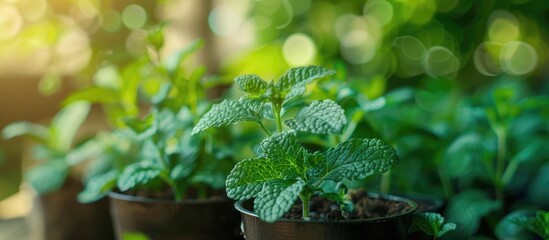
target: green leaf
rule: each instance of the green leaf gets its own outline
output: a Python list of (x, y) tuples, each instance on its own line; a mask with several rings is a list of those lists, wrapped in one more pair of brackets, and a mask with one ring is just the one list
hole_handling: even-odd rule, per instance
[(507, 215), (500, 221), (498, 223), (494, 230), (495, 236), (499, 239), (527, 240), (530, 240), (535, 238), (532, 233), (529, 232), (529, 230), (516, 222), (517, 218), (528, 217), (535, 215), (535, 210), (529, 209), (524, 209), (512, 212)]
[(284, 95), (292, 89), (294, 88), (303, 87), (311, 83), (316, 80), (335, 73), (334, 71), (326, 69), (322, 67), (316, 66), (307, 66), (305, 67), (301, 67), (291, 68), (280, 77), (276, 83), (276, 87), (278, 91), (284, 94)]
[(303, 182), (298, 180), (294, 182), (290, 181), (284, 181), (280, 180), (278, 181), (273, 181), (268, 183), (254, 201), (254, 212), (263, 220), (269, 222), (274, 222), (283, 216), (292, 206), (298, 197), (304, 186)]
[(327, 134), (331, 133), (334, 134), (341, 133), (346, 122), (346, 119), (344, 111), (339, 105), (331, 100), (325, 100), (312, 102), (310, 106), (303, 107), (296, 115), (294, 119), (286, 120), (284, 124), (297, 131), (308, 132), (318, 134)]
[(175, 75), (179, 70), (180, 66), (184, 59), (191, 55), (191, 54), (199, 49), (204, 45), (204, 41), (202, 39), (198, 39), (196, 40), (195, 40), (190, 44), (183, 48), (175, 52), (168, 57), (164, 63), (165, 68), (171, 75)]
[(446, 233), (450, 231), (455, 230), (456, 225), (452, 223), (444, 223), (444, 217), (437, 213), (429, 212), (424, 213), (418, 213), (413, 216), (413, 225), (425, 233), (432, 236), (439, 237), (443, 236)]
[(26, 135), (30, 136), (45, 144), (46, 144), (49, 139), (49, 130), (45, 127), (41, 125), (35, 124), (28, 122), (15, 122), (5, 127), (2, 131), (2, 137), (5, 139), (10, 139), (21, 136)]
[(75, 165), (83, 161), (91, 159), (97, 157), (101, 154), (102, 154), (104, 149), (100, 141), (94, 140), (90, 140), (81, 144), (70, 151), (66, 156), (66, 158), (67, 164), (72, 165), (70, 166)]
[(337, 182), (345, 179), (354, 180), (360, 180), (374, 174), (381, 174), (396, 166), (399, 160), (397, 155), (395, 149), (388, 145), (377, 139), (352, 139), (340, 144), (334, 148), (330, 148), (326, 153), (326, 172), (325, 179), (333, 180)]
[(91, 103), (115, 103), (119, 101), (120, 97), (119, 93), (114, 89), (102, 87), (93, 87), (78, 91), (77, 91), (69, 95), (62, 103), (63, 106), (67, 106), (72, 104), (76, 102), (83, 101)]
[(156, 178), (160, 175), (161, 171), (156, 165), (150, 163), (140, 162), (141, 163), (132, 164), (125, 168), (118, 178), (117, 182), (117, 186), (119, 190), (123, 192), (134, 188), (140, 185), (144, 185)]
[(235, 78), (235, 81), (239, 89), (244, 92), (253, 97), (258, 97), (262, 95), (266, 91), (268, 87), (268, 83), (258, 76), (256, 75), (242, 75)]
[(297, 140), (296, 135), (294, 131), (286, 131), (284, 132), (275, 134), (268, 138), (263, 140), (260, 144), (260, 148), (264, 156), (280, 165), (285, 165), (287, 170), (290, 170), (285, 172), (288, 176), (286, 177), (291, 177), (292, 173), (301, 172), (301, 168), (303, 167), (303, 163), (306, 158), (308, 154), (307, 150), (301, 146)]
[(119, 172), (114, 169), (99, 175), (93, 177), (89, 179), (85, 186), (84, 190), (80, 192), (77, 196), (77, 200), (81, 203), (90, 203), (98, 200), (102, 198), (108, 194), (108, 192), (112, 190), (116, 185), (116, 180)]
[(489, 198), (486, 193), (479, 190), (473, 190), (469, 191), (463, 192), (451, 199), (446, 210), (446, 216), (449, 222), (456, 223), (459, 227), (454, 231), (449, 233), (452, 239), (466, 239), (475, 233), (479, 226), (481, 218), (493, 211), (499, 209), (501, 206), (501, 202)]
[(69, 150), (78, 130), (82, 124), (85, 120), (90, 110), (90, 104), (85, 102), (75, 102), (62, 109), (55, 117), (52, 121), (50, 128), (51, 136), (50, 140), (52, 145), (56, 149), (66, 152)]
[(193, 129), (191, 134), (196, 134), (208, 128), (213, 127), (217, 127), (224, 126), (236, 123), (242, 121), (254, 121), (259, 123), (261, 121), (261, 117), (250, 109), (241, 104), (240, 102), (232, 100), (225, 100), (219, 104), (216, 104), (200, 119), (198, 123)]
[(227, 197), (237, 200), (244, 200), (257, 197), (263, 189), (264, 183), (274, 180), (284, 179), (282, 172), (284, 167), (275, 163), (272, 161), (264, 157), (259, 157), (261, 158), (246, 159), (237, 163), (231, 171), (227, 178), (226, 185)]
[(61, 188), (64, 183), (69, 171), (68, 166), (62, 161), (48, 161), (50, 162), (45, 162), (31, 169), (25, 173), (25, 179), (31, 186), (39, 195), (43, 195), (48, 193), (53, 192)]
[(516, 218), (512, 220), (517, 224), (521, 226), (538, 235), (544, 239), (549, 239), (549, 212), (542, 211), (538, 211), (535, 217), (522, 216), (516, 217)]

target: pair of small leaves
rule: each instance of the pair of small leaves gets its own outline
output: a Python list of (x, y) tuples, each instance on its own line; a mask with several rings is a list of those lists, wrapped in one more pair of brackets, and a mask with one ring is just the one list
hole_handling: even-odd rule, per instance
[(325, 154), (319, 153), (310, 153), (298, 143), (295, 131), (287, 131), (272, 136), (261, 142), (262, 155), (258, 158), (243, 160), (236, 165), (228, 176), (226, 184), (228, 197), (238, 200), (255, 198), (254, 209), (261, 219), (272, 222), (280, 218), (291, 206), (304, 188), (314, 189), (314, 184), (327, 180), (332, 180), (338, 182), (346, 179), (353, 180), (361, 180), (371, 175), (385, 172), (397, 164), (398, 158), (393, 148), (376, 139), (352, 139), (328, 150)]
[[(265, 104), (270, 103), (271, 107), (283, 104), (291, 98), (303, 93), (306, 85), (317, 79), (327, 76), (334, 72), (317, 66), (309, 66), (294, 68), (289, 70), (275, 83), (268, 83), (256, 75), (246, 75), (240, 76), (235, 79), (237, 85), (246, 95), (238, 101), (232, 100), (225, 100), (219, 104), (214, 105), (211, 110), (204, 115), (193, 129), (192, 134), (195, 134), (208, 128), (230, 125), (242, 121), (251, 121), (261, 124), (264, 116), (262, 109)], [(304, 131), (318, 134), (337, 133), (341, 133), (346, 120), (343, 109), (337, 104), (329, 99), (322, 101), (315, 101), (310, 106), (302, 108), (298, 113), (295, 118), (285, 122), (287, 126), (298, 131)]]
[(422, 231), (428, 235), (437, 237), (437, 238), (441, 237), (448, 232), (456, 229), (456, 225), (453, 223), (444, 223), (444, 217), (437, 213), (429, 212), (424, 213), (418, 213), (413, 216), (413, 223), (412, 227), (418, 229)]
[[(330, 100), (325, 100), (321, 101), (314, 101), (308, 106), (302, 108), (296, 115), (294, 119), (285, 120), (285, 124), (296, 131), (307, 132), (318, 134), (341, 133), (346, 122), (346, 118), (344, 114), (344, 110), (336, 103)], [(236, 123), (242, 121), (249, 121), (261, 123), (263, 117), (260, 111), (262, 105), (256, 106), (253, 100), (249, 101), (243, 100), (239, 101), (229, 100), (225, 100), (219, 104), (214, 105), (211, 110), (204, 115), (193, 129), (192, 134), (195, 134), (208, 128), (224, 126)]]

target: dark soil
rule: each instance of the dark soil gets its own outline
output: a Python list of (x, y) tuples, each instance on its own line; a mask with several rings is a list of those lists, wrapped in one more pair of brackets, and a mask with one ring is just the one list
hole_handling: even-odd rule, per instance
[[(367, 197), (367, 192), (363, 190), (358, 190), (360, 191), (351, 192), (350, 197), (354, 205), (354, 212), (347, 214), (342, 214), (338, 204), (334, 201), (329, 200), (316, 196), (313, 197), (310, 202), (310, 219), (316, 221), (327, 221), (348, 220), (367, 219), (393, 216), (401, 214), (411, 209), (410, 205), (406, 203), (380, 198)], [(301, 201), (297, 201), (292, 207), (289, 212), (284, 215), (282, 219), (302, 220), (302, 205)]]

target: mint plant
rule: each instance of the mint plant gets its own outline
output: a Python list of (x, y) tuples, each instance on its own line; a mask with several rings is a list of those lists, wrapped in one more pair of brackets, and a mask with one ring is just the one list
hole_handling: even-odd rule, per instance
[[(222, 129), (199, 136), (191, 136), (191, 130), (197, 121), (199, 116), (209, 105), (205, 95), (207, 88), (203, 80), (206, 72), (205, 67), (199, 67), (190, 72), (182, 67), (182, 61), (203, 45), (203, 41), (195, 41), (191, 45), (176, 52), (165, 60), (159, 59), (159, 51), (163, 44), (160, 27), (149, 34), (149, 54), (145, 58), (129, 64), (132, 74), (127, 74), (133, 84), (120, 88), (118, 93), (113, 95), (113, 99), (130, 98), (127, 102), (131, 109), (124, 106), (112, 106), (110, 101), (102, 102), (107, 104), (107, 109), (117, 110), (114, 119), (120, 112), (126, 115), (118, 120), (115, 129), (102, 138), (106, 143), (105, 154), (111, 162), (109, 167), (89, 179), (85, 189), (79, 196), (80, 202), (92, 202), (104, 196), (109, 192), (116, 189), (122, 193), (137, 194), (143, 193), (149, 196), (157, 196), (161, 198), (173, 197), (177, 202), (189, 196), (189, 188), (197, 189), (197, 198), (206, 198), (208, 189), (220, 189), (224, 187), (225, 178), (234, 164), (229, 155), (224, 154), (220, 146), (224, 146), (231, 135), (221, 133)], [(135, 94), (149, 81), (162, 83), (151, 97), (142, 97), (151, 106), (145, 114), (132, 111), (139, 108)], [(72, 97), (77, 99), (82, 97), (94, 102), (94, 99), (84, 90)]]
[[(345, 203), (340, 185), (327, 183), (340, 183), (346, 180), (362, 180), (371, 175), (383, 173), (394, 167), (398, 162), (396, 151), (390, 146), (377, 139), (350, 139), (324, 151), (311, 152), (301, 145), (297, 136), (300, 131), (315, 134), (330, 134), (341, 133), (346, 123), (344, 111), (339, 105), (331, 100), (316, 100), (304, 106), (291, 118), (283, 121), (284, 115), (295, 105), (294, 98), (305, 93), (307, 85), (318, 79), (334, 73), (318, 66), (291, 68), (275, 82), (267, 82), (255, 75), (244, 75), (235, 79), (238, 88), (246, 94), (238, 100), (227, 100), (215, 105), (200, 120), (193, 130), (195, 134), (211, 127), (225, 126), (242, 121), (256, 122), (269, 136), (259, 144), (260, 151), (257, 157), (243, 160), (236, 164), (227, 178), (226, 187), (228, 197), (237, 200), (245, 200), (254, 198), (254, 210), (262, 220), (273, 222), (282, 217), (299, 198), (303, 205), (302, 213), (303, 219), (309, 219), (309, 201), (314, 194), (339, 199), (338, 203)], [(276, 127), (276, 131), (273, 135), (264, 122), (271, 117)], [(285, 131), (282, 122), (290, 129)], [(343, 205), (342, 209), (352, 209)]]
[(86, 160), (92, 159), (101, 153), (101, 143), (92, 139), (88, 139), (75, 143), (75, 138), (90, 109), (90, 105), (82, 102), (75, 102), (60, 110), (52, 120), (48, 126), (26, 122), (15, 122), (5, 127), (2, 132), (3, 139), (9, 139), (22, 136), (35, 140), (38, 144), (33, 149), (33, 157), (40, 162), (24, 173), (24, 177), (31, 187), (40, 195), (50, 193), (55, 191), (62, 187), (70, 173), (71, 167), (75, 166)]
[(412, 231), (420, 230), (426, 234), (433, 237), (434, 240), (441, 237), (447, 233), (456, 229), (456, 224), (452, 223), (444, 223), (445, 219), (440, 214), (432, 212), (428, 212), (424, 213), (418, 213), (413, 216)]

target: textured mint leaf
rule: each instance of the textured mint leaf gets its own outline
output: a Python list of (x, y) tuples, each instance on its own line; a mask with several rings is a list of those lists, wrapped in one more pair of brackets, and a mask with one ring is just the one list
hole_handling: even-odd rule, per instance
[(354, 180), (361, 180), (371, 175), (383, 173), (396, 166), (399, 160), (397, 155), (395, 149), (388, 145), (377, 139), (352, 139), (340, 144), (334, 148), (330, 148), (326, 153), (326, 168), (327, 174), (324, 179), (337, 181), (341, 181), (345, 179)]
[(118, 171), (113, 169), (105, 173), (90, 178), (86, 184), (85, 189), (77, 195), (77, 200), (82, 203), (90, 203), (98, 200), (106, 196), (108, 192), (112, 190), (116, 185), (116, 180), (118, 175)]
[(326, 69), (322, 67), (316, 66), (307, 66), (305, 67), (298, 67), (290, 69), (281, 76), (276, 83), (276, 87), (278, 91), (284, 94), (284, 95), (292, 89), (294, 88), (303, 87), (311, 83), (316, 80), (335, 73), (334, 71)]
[(286, 120), (285, 124), (289, 127), (297, 131), (308, 132), (318, 134), (326, 134), (333, 133), (331, 134), (341, 133), (347, 121), (343, 109), (338, 104), (331, 100), (324, 100), (322, 101), (315, 101), (311, 103), (311, 105), (304, 107), (298, 111), (294, 119)]
[(264, 188), (254, 201), (254, 212), (263, 220), (269, 222), (274, 222), (284, 215), (292, 206), (298, 197), (304, 185), (302, 181), (280, 181), (273, 181), (266, 183)]
[(239, 89), (244, 92), (253, 97), (258, 97), (265, 93), (268, 87), (268, 83), (258, 76), (256, 75), (242, 75), (235, 78), (235, 81)]
[(304, 161), (308, 154), (307, 150), (301, 146), (297, 140), (295, 131), (286, 131), (284, 132), (275, 134), (272, 136), (264, 140), (260, 144), (260, 148), (264, 156), (270, 159), (278, 165), (283, 165), (285, 170), (283, 174), (288, 178), (292, 177), (297, 173), (302, 173), (304, 166)]
[(236, 123), (242, 121), (252, 121), (259, 122), (261, 121), (261, 117), (250, 109), (242, 105), (239, 101), (229, 100), (225, 100), (219, 104), (213, 105), (212, 109), (205, 114), (199, 121), (197, 125), (193, 128), (192, 133), (193, 135), (208, 128), (212, 127), (216, 127), (228, 125)]
[(447, 233), (451, 231), (456, 230), (456, 224), (452, 223), (445, 223), (442, 227), (438, 232), (436, 236), (439, 237), (441, 237)]
[(264, 183), (275, 180), (284, 179), (283, 170), (284, 172), (284, 165), (274, 163), (274, 162), (266, 158), (262, 157), (260, 158), (246, 159), (237, 163), (230, 173), (227, 178), (226, 185), (227, 196), (236, 200), (244, 200), (257, 197), (262, 190), (264, 185)]
[(134, 188), (139, 185), (143, 185), (148, 183), (159, 176), (161, 172), (161, 170), (157, 168), (154, 164), (146, 163), (137, 163), (128, 166), (124, 170), (119, 176), (117, 182), (117, 186), (119, 190), (123, 192)]
[(256, 113), (260, 113), (263, 111), (263, 107), (265, 103), (265, 99), (261, 98), (250, 98), (246, 96), (244, 96), (240, 98), (239, 101), (243, 106), (251, 110)]
[(68, 167), (63, 161), (55, 160), (50, 160), (52, 161), (45, 162), (31, 169), (25, 173), (25, 179), (38, 194), (41, 195), (56, 191), (61, 188), (64, 183), (69, 171)]

